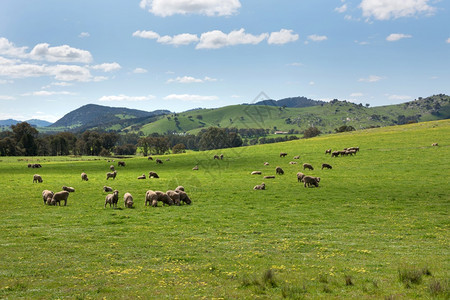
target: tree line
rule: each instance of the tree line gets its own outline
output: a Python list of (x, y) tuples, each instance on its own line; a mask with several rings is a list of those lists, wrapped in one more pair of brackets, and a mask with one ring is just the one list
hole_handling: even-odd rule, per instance
[(202, 130), (197, 134), (163, 134), (153, 133), (145, 137), (142, 132), (121, 134), (114, 132), (101, 132), (93, 130), (85, 131), (81, 133), (63, 132), (52, 134), (40, 133), (32, 126), (25, 121), (11, 126), (11, 130), (0, 132), (0, 156), (53, 156), (76, 155), (102, 156), (121, 155), (135, 155), (138, 151), (145, 156), (150, 155), (159, 155), (167, 153), (182, 153), (188, 150), (208, 150), (237, 147), (258, 144), (274, 143), (296, 139), (299, 137), (286, 135), (268, 139), (269, 129), (263, 129), (243, 128), (245, 129), (212, 127)]

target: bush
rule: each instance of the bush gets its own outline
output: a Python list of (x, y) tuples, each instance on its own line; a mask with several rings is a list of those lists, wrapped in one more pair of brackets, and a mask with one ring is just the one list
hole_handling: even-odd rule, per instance
[(321, 133), (321, 131), (315, 127), (310, 127), (304, 131), (304, 138), (309, 138), (317, 136)]

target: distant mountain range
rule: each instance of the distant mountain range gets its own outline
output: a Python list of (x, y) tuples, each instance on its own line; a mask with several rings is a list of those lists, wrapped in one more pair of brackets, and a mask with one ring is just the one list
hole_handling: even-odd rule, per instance
[(12, 119), (8, 119), (6, 120), (0, 120), (0, 126), (7, 126), (16, 125), (17, 123), (26, 122), (33, 126), (38, 127), (46, 127), (53, 124), (47, 121), (36, 119), (32, 119), (25, 121), (20, 121)]
[[(212, 126), (225, 128), (234, 127), (239, 129), (262, 128), (270, 131), (301, 132), (311, 126), (317, 127), (323, 132), (330, 132), (343, 125), (352, 126), (357, 129), (400, 124), (450, 118), (450, 96), (440, 94), (424, 98), (420, 97), (413, 101), (395, 105), (371, 107), (346, 101), (335, 100), (328, 102), (314, 100), (303, 97), (295, 97), (276, 100), (265, 100), (250, 104), (234, 105), (211, 109), (204, 109), (200, 108), (186, 111), (182, 113), (173, 113), (167, 110), (146, 111), (89, 104), (70, 112), (53, 124), (40, 120), (27, 120), (30, 124), (37, 127), (40, 132), (54, 132), (65, 131), (82, 132), (88, 130), (111, 131), (126, 133), (142, 133), (146, 135), (153, 133), (196, 133), (202, 129)], [(9, 120), (0, 121), (2, 130), (21, 121)]]

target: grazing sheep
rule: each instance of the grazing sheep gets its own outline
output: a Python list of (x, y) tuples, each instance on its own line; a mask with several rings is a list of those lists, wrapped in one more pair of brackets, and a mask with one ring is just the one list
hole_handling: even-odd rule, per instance
[(324, 168), (328, 169), (332, 169), (332, 166), (326, 163), (323, 163), (322, 166), (322, 171)]
[(132, 208), (134, 203), (133, 200), (133, 198), (131, 194), (129, 193), (125, 193), (124, 196), (124, 207), (128, 208)]
[(178, 192), (181, 191), (185, 191), (184, 187), (183, 186), (179, 186), (174, 190)]
[(123, 161), (118, 161), (118, 166), (126, 167), (125, 166), (125, 162)]
[(114, 190), (112, 188), (108, 186), (104, 186), (103, 189), (104, 192), (111, 192)]
[(331, 154), (332, 153), (332, 149), (327, 149), (325, 152), (325, 154)]
[(167, 194), (160, 191), (155, 191), (149, 190), (146, 192), (145, 201), (145, 206), (147, 206), (147, 203), (152, 206), (155, 207), (157, 206), (158, 202), (163, 202), (163, 204), (173, 205), (173, 201)]
[(166, 193), (171, 199), (175, 205), (179, 206), (180, 204), (180, 194), (177, 192), (172, 190), (168, 190)]
[(192, 170), (199, 170), (199, 169), (198, 165), (197, 165), (193, 167)]
[(351, 150), (347, 150), (345, 151), (345, 155), (349, 155), (350, 153), (351, 157), (354, 153), (356, 156), (356, 153), (357, 151), (353, 149)]
[(156, 159), (156, 163), (159, 164), (163, 164), (162, 160), (158, 159)]
[(276, 169), (276, 174), (283, 175), (284, 173), (283, 169), (281, 167), (277, 166)]
[(113, 171), (115, 172), (110, 172), (106, 173), (106, 180), (110, 179), (108, 178), (113, 178), (113, 180), (114, 180), (117, 174), (117, 171)]
[(105, 203), (104, 207), (106, 208), (106, 204), (108, 204), (108, 202), (111, 208), (111, 204), (113, 207), (117, 207), (119, 191), (117, 190), (113, 190), (115, 191), (111, 194), (106, 195), (105, 199)]
[(300, 159), (300, 156), (298, 155), (296, 156), (294, 156), (293, 159)]
[(305, 176), (305, 174), (301, 172), (298, 172), (297, 175), (298, 182), (302, 181)]
[(29, 168), (33, 167), (32, 166), (29, 162), (28, 167)]
[(223, 160), (224, 155), (222, 154), (220, 154), (219, 158), (220, 156), (220, 160)]
[(254, 186), (254, 188), (252, 189), (257, 190), (265, 190), (265, 183), (263, 182), (262, 184)]
[(81, 173), (81, 177), (82, 181), (88, 181), (88, 177), (86, 173), (82, 172), (84, 173)]
[(357, 153), (359, 151), (359, 147), (352, 147), (344, 149), (345, 150), (355, 150)]
[(145, 174), (141, 174), (143, 175), (137, 177), (137, 179), (146, 179), (146, 178)]
[(269, 162), (264, 162), (264, 166), (268, 166), (269, 164)]
[(31, 168), (40, 168), (43, 166), (41, 164), (37, 163), (35, 164), (31, 164)]
[(67, 200), (69, 195), (69, 192), (67, 191), (62, 191), (55, 193), (52, 198), (52, 201), (51, 201), (53, 205), (56, 205), (57, 202), (60, 206), (61, 205), (60, 202), (62, 200), (64, 200), (64, 206), (68, 205), (67, 204)]
[(72, 187), (62, 186), (62, 190), (69, 192), (75, 192), (75, 189)]
[(331, 153), (331, 157), (338, 157), (340, 153), (340, 151), (334, 151)]
[(287, 155), (287, 153), (283, 152), (281, 152), (280, 155), (280, 157), (286, 157)]
[(294, 164), (297, 164), (297, 162), (291, 161), (288, 163), (292, 165)]
[(305, 176), (304, 176), (302, 180), (304, 183), (304, 187), (305, 187), (313, 185), (317, 187), (319, 186), (320, 177), (319, 179), (319, 177)]
[(175, 190), (176, 192), (180, 194), (180, 201), (184, 202), (185, 204), (190, 205), (192, 202), (188, 195), (183, 191), (179, 190)]
[(438, 146), (438, 143), (432, 143), (431, 147), (432, 146)]
[(52, 191), (48, 190), (43, 190), (42, 195), (44, 204), (46, 204), (46, 203), (50, 204), (54, 194)]
[(42, 177), (40, 175), (36, 174), (34, 174), (33, 177), (33, 183), (42, 183), (43, 181)]
[(213, 159), (218, 159), (219, 160), (220, 159), (219, 155), (214, 155)]
[(255, 171), (251, 172), (251, 175), (260, 175), (263, 173), (260, 171)]
[(158, 174), (156, 172), (150, 171), (149, 174), (149, 178), (159, 178)]
[(150, 156), (148, 156), (148, 160), (152, 160), (154, 159)]
[(109, 167), (111, 171), (115, 171), (115, 169), (114, 165), (110, 165), (110, 167)]
[(272, 179), (276, 177), (273, 175), (267, 175), (269, 176), (264, 176), (263, 179)]
[(307, 169), (312, 170), (314, 170), (313, 166), (311, 164), (305, 163), (303, 165), (303, 170)]

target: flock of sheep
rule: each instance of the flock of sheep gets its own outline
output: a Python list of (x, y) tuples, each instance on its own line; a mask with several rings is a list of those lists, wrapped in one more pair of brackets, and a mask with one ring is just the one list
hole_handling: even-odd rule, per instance
[[(193, 202), (191, 200), (185, 191), (183, 186), (179, 186), (174, 190), (169, 190), (165, 192), (148, 190), (145, 195), (145, 206), (150, 205), (154, 207), (158, 206), (158, 202), (160, 202), (164, 205), (181, 205), (182, 202), (189, 205)], [(73, 187), (62, 186), (62, 191), (55, 193), (49, 190), (44, 190), (42, 193), (43, 203), (49, 205), (61, 205), (61, 201), (64, 201), (65, 207), (70, 193), (75, 192)], [(119, 191), (107, 186), (103, 186), (103, 192), (113, 192), (106, 195), (104, 207), (106, 208), (107, 204), (111, 207), (116, 207), (117, 209), (119, 195)], [(133, 196), (128, 192), (123, 195), (125, 209), (126, 208), (132, 208), (134, 204)], [(117, 174), (117, 170), (114, 170), (114, 165), (111, 165), (109, 169), (113, 171), (106, 174), (106, 181), (110, 178), (115, 179)], [(38, 174), (33, 174), (33, 183), (42, 183), (43, 181), (42, 177)], [(151, 171), (149, 173), (149, 178), (159, 178), (158, 173)], [(84, 171), (81, 175), (81, 181), (88, 181), (89, 179), (86, 173)], [(125, 166), (125, 162), (119, 161), (117, 166)], [(145, 179), (145, 174), (144, 174), (137, 179)], [(163, 163), (159, 162), (157, 158), (157, 163)]]
[[(304, 187), (319, 187), (320, 177), (308, 176), (301, 172), (296, 173), (298, 183), (303, 181)], [(331, 157), (335, 157), (347, 155), (355, 155), (359, 151), (359, 147), (350, 147), (343, 150), (333, 151), (332, 153), (332, 149), (325, 150), (325, 154), (331, 154)], [(262, 184), (254, 186), (253, 190), (265, 190), (266, 186), (264, 182)], [(284, 175), (284, 170), (278, 165), (275, 170), (276, 175)], [(308, 163), (303, 163), (303, 170), (314, 170), (313, 166)], [(332, 169), (331, 165), (327, 163), (323, 163), (321, 169)], [(260, 175), (263, 173), (260, 171), (253, 171), (250, 175)], [(275, 175), (264, 176), (264, 180), (265, 179), (275, 178)], [(281, 152), (280, 157), (282, 158), (287, 156), (287, 152)], [(294, 161), (289, 162), (289, 163), (290, 165), (296, 164), (298, 163)], [(299, 155), (292, 157), (295, 159), (300, 159)], [(264, 162), (264, 166), (268, 166), (270, 162)]]

